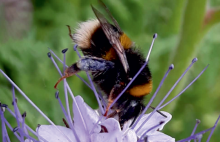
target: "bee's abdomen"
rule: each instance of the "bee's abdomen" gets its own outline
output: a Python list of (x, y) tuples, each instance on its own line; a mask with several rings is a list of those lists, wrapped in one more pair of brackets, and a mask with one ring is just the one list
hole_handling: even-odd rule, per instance
[[(131, 85), (127, 91), (128, 93), (129, 94), (135, 97), (141, 97), (146, 95), (150, 93), (151, 93), (153, 87), (152, 82), (152, 77), (149, 69), (148, 66), (145, 66), (145, 67), (142, 71), (137, 77)], [(145, 59), (144, 59), (139, 51), (133, 48), (129, 48), (131, 49), (126, 50), (126, 54), (128, 62), (130, 68), (130, 72), (129, 73), (131, 78), (133, 78), (140, 69), (144, 64), (145, 63)]]
[(128, 91), (130, 95), (137, 97), (141, 97), (146, 95), (150, 93), (151, 93), (152, 89), (152, 81), (150, 80), (151, 81), (147, 82), (144, 84), (132, 86)]

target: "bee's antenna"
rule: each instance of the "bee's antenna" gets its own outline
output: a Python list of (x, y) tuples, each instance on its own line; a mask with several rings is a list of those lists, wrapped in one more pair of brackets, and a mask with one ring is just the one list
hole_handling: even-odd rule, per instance
[(73, 40), (73, 35), (71, 33), (71, 27), (69, 25), (65, 25), (68, 27), (69, 33), (70, 38)]
[(156, 32), (153, 36), (153, 38), (150, 48), (148, 52), (148, 54), (145, 61), (147, 62), (149, 59), (150, 54), (153, 46), (154, 44), (154, 42), (157, 37), (157, 33)]

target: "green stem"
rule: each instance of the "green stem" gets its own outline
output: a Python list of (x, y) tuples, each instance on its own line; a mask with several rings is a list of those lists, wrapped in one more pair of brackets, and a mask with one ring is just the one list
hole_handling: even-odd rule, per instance
[[(205, 11), (206, 7), (207, 0), (188, 0), (186, 6), (184, 13), (179, 42), (176, 48), (172, 54), (171, 53), (170, 63), (173, 63), (175, 67), (171, 74), (168, 78), (164, 85), (164, 86), (161, 91), (161, 96), (159, 93), (159, 97), (163, 97), (169, 90), (175, 82), (181, 75), (189, 64), (190, 64), (192, 59), (195, 57), (198, 50), (198, 46), (196, 46), (202, 38), (201, 31), (206, 10)], [(185, 78), (181, 81), (168, 98), (168, 100), (172, 98), (179, 93), (184, 86), (186, 82), (187, 77), (183, 77)], [(166, 109), (168, 109), (168, 111), (172, 111), (177, 101), (175, 101), (169, 105)]]
[(173, 3), (175, 3), (175, 6), (172, 12), (171, 18), (170, 19), (168, 23), (165, 28), (168, 30), (169, 35), (176, 34), (178, 34), (180, 30), (180, 27), (182, 19), (181, 17), (183, 14), (183, 10), (186, 4), (186, 1), (184, 0), (173, 0)]

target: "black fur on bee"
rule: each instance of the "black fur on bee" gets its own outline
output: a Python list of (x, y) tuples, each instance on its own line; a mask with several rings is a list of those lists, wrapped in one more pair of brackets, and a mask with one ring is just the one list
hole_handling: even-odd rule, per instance
[[(85, 56), (65, 70), (65, 75), (57, 83), (55, 86), (64, 78), (71, 76), (80, 71), (87, 71), (91, 73), (93, 78), (94, 83), (104, 92), (108, 100), (108, 105), (106, 111), (107, 112), (110, 105), (113, 101), (121, 92), (125, 88), (129, 82), (136, 74), (139, 70), (145, 63), (145, 59), (140, 51), (136, 48), (134, 44), (130, 39), (120, 28), (116, 20), (111, 16), (111, 18), (114, 24), (110, 24), (104, 17), (101, 13), (99, 13), (96, 9), (92, 7), (93, 10), (97, 18), (96, 20), (90, 20), (86, 22), (80, 23), (74, 34), (69, 34), (73, 40), (79, 47)], [(144, 102), (144, 97), (150, 93), (152, 89), (152, 79), (150, 71), (147, 65), (138, 76), (132, 83), (122, 96), (116, 102), (111, 109), (115, 110), (117, 115), (119, 116), (119, 122), (122, 128), (125, 122), (131, 119), (135, 120), (142, 111), (143, 111), (144, 107), (143, 100)], [(107, 12), (109, 12), (107, 8)]]

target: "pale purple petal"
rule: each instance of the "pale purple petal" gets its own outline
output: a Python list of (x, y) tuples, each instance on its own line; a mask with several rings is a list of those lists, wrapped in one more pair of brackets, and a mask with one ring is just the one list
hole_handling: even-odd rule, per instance
[(113, 118), (109, 118), (107, 119), (103, 121), (102, 121), (101, 125), (105, 126), (109, 133), (111, 132), (115, 132), (116, 131), (121, 132), (121, 129), (118, 121)]
[(91, 135), (91, 142), (121, 142), (122, 140), (122, 132), (118, 131), (113, 131), (109, 133), (95, 133)]
[[(167, 116), (167, 118), (158, 113), (157, 112), (153, 114), (153, 115), (145, 125), (144, 123), (144, 126), (138, 131), (137, 136), (140, 137), (141, 137), (142, 133), (143, 134), (148, 130), (159, 123), (163, 121), (164, 123), (161, 125), (150, 131), (148, 134), (151, 134), (158, 130), (162, 130), (165, 124), (169, 122), (171, 120), (172, 116), (172, 115), (167, 112), (162, 111), (160, 112)], [(138, 123), (136, 127), (134, 128), (135, 132), (139, 127), (147, 118), (150, 114), (151, 113), (144, 115)]]
[(128, 121), (124, 123), (123, 128), (123, 132), (124, 132), (128, 129), (129, 129), (130, 126), (132, 122), (132, 120), (128, 120)]
[[(94, 142), (135, 142), (137, 141), (137, 137), (134, 130), (129, 129), (128, 128), (126, 132), (121, 131), (121, 129), (118, 121), (113, 118), (110, 118), (105, 120), (100, 124), (107, 128), (105, 129), (107, 129), (108, 132), (106, 133), (92, 134), (91, 137), (91, 141)], [(125, 134), (123, 137), (124, 132)]]
[[(75, 98), (81, 113), (80, 115), (77, 109), (76, 110), (76, 106), (77, 105), (73, 104), (74, 122), (74, 129), (75, 129), (78, 136), (81, 142), (82, 141), (89, 141), (89, 133), (98, 120), (99, 118), (99, 117), (96, 112), (85, 103), (81, 96), (76, 96)], [(93, 131), (93, 133), (99, 133), (101, 131), (101, 127), (98, 125), (97, 124)], [(86, 125), (86, 129), (84, 128), (82, 119), (80, 117), (81, 114), (84, 119), (85, 125)]]
[[(40, 137), (41, 135), (41, 137), (49, 142), (69, 142), (58, 130), (53, 127), (55, 126), (49, 125), (41, 125), (38, 130), (38, 133)], [(76, 142), (75, 136), (73, 134), (72, 130), (68, 128), (61, 126), (57, 126), (59, 130), (63, 132), (72, 142)], [(43, 140), (39, 137), (39, 140), (43, 142)]]
[(125, 123), (123, 126), (123, 132), (125, 135), (122, 140), (122, 142), (136, 142), (137, 141), (137, 137), (135, 131), (134, 130), (129, 128), (132, 122), (132, 120), (129, 120), (126, 122)]
[(135, 131), (133, 129), (129, 129), (126, 133), (126, 135), (122, 138), (122, 142), (137, 142), (137, 137)]
[[(107, 141), (112, 142), (135, 142), (137, 141), (137, 137), (134, 130), (129, 129), (130, 121), (127, 123), (125, 123), (123, 131), (122, 132), (119, 123), (116, 119), (112, 118), (105, 119), (107, 120), (102, 121), (101, 125), (102, 125), (106, 128), (108, 132), (106, 133), (95, 134), (91, 136), (92, 141), (96, 142), (97, 141), (103, 142), (103, 139), (106, 139), (105, 142)], [(124, 136), (122, 135), (125, 134)]]
[(27, 139), (26, 138), (24, 142), (34, 142), (31, 140)]
[[(87, 127), (89, 130), (90, 131), (96, 123), (98, 121), (99, 117), (97, 114), (97, 112), (91, 108), (91, 107), (86, 104), (81, 96), (76, 96), (75, 98), (80, 110), (82, 114), (83, 118), (85, 118), (85, 120)], [(100, 127), (96, 127), (93, 132), (100, 132), (101, 128)], [(73, 109), (73, 111), (75, 115), (75, 111)], [(74, 121), (76, 121), (75, 118)]]
[(147, 137), (148, 142), (175, 142), (175, 138), (173, 138), (161, 132), (156, 131), (152, 134), (154, 135), (148, 135), (148, 139)]

